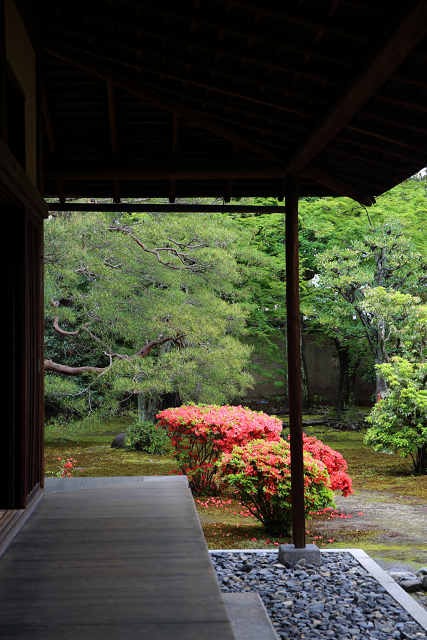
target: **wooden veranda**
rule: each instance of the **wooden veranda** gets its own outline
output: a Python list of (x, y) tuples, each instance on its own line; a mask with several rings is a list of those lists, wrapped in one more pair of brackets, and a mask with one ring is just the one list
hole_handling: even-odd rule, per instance
[(6, 232), (6, 245), (2, 253), (5, 297), (7, 385), (3, 385), (4, 415), (0, 453), (0, 509), (24, 509), (40, 495), (43, 487), (43, 411), (42, 222), (49, 212), (43, 197), (58, 198), (58, 207), (65, 210), (68, 198), (109, 198), (120, 211), (120, 198), (164, 197), (174, 204), (175, 198), (216, 197), (224, 201), (247, 196), (275, 196), (286, 201), (287, 283), (291, 440), (293, 472), (294, 545), (304, 547), (298, 280), (298, 196), (345, 195), (369, 207), (377, 196), (427, 166), (427, 0), (215, 0), (73, 0), (0, 0), (0, 199)]

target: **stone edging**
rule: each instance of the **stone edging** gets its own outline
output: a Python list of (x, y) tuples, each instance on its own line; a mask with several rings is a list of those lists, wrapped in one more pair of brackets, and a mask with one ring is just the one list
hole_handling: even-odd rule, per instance
[[(361, 549), (321, 549), (321, 553), (341, 553), (346, 552), (351, 554), (365, 569), (370, 575), (374, 577), (377, 581), (408, 613), (421, 627), (427, 631), (427, 611), (422, 607), (407, 593), (401, 588), (397, 582)], [(223, 549), (209, 550), (210, 553), (216, 552), (233, 553), (248, 553), (267, 552), (271, 553), (274, 549), (265, 549)]]

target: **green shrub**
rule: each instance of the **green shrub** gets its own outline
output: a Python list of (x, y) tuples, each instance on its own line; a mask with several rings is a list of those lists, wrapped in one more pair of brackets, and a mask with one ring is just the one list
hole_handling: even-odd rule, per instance
[(412, 363), (403, 358), (395, 356), (390, 362), (382, 365), (377, 365), (377, 369), (387, 382), (388, 389), (384, 396), (374, 407), (366, 420), (372, 425), (367, 431), (365, 443), (374, 446), (374, 450), (399, 452), (403, 456), (411, 456), (415, 472), (427, 474), (427, 362)]
[(126, 443), (130, 449), (145, 451), (152, 454), (160, 454), (164, 452), (164, 449), (168, 439), (162, 427), (156, 425), (151, 422), (145, 422), (135, 421), (128, 427), (126, 435)]

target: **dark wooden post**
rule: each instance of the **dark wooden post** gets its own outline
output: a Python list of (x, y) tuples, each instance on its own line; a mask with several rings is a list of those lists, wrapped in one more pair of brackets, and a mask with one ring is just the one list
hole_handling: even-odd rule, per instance
[(301, 358), (300, 345), (299, 275), (298, 205), (298, 176), (290, 175), (286, 177), (285, 190), (286, 234), (286, 292), (287, 314), (288, 366), (289, 394), (289, 410), (291, 461), (292, 513), (292, 523), (293, 541), (295, 548), (305, 548), (305, 543), (304, 482), (303, 457), (302, 422)]

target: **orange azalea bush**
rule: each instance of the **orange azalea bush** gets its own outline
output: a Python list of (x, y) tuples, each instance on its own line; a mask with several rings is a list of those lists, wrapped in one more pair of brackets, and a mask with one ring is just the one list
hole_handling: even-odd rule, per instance
[[(222, 457), (218, 473), (234, 488), (239, 499), (252, 515), (262, 523), (265, 529), (275, 535), (288, 535), (292, 524), (290, 452), (290, 445), (285, 441), (272, 441), (258, 440), (250, 442), (243, 446), (236, 446)], [(305, 509), (306, 515), (328, 507), (335, 507), (334, 498), (330, 479), (326, 465), (320, 460), (316, 460), (309, 452), (303, 451), (305, 493)]]
[(165, 410), (157, 414), (161, 425), (166, 427), (174, 449), (173, 453), (182, 473), (187, 474), (192, 491), (201, 494), (217, 494), (218, 486), (216, 473), (218, 461), (222, 454), (231, 452), (236, 445), (243, 445), (254, 440), (279, 442), (282, 425), (281, 421), (262, 412), (255, 412), (241, 406), (190, 405)]

